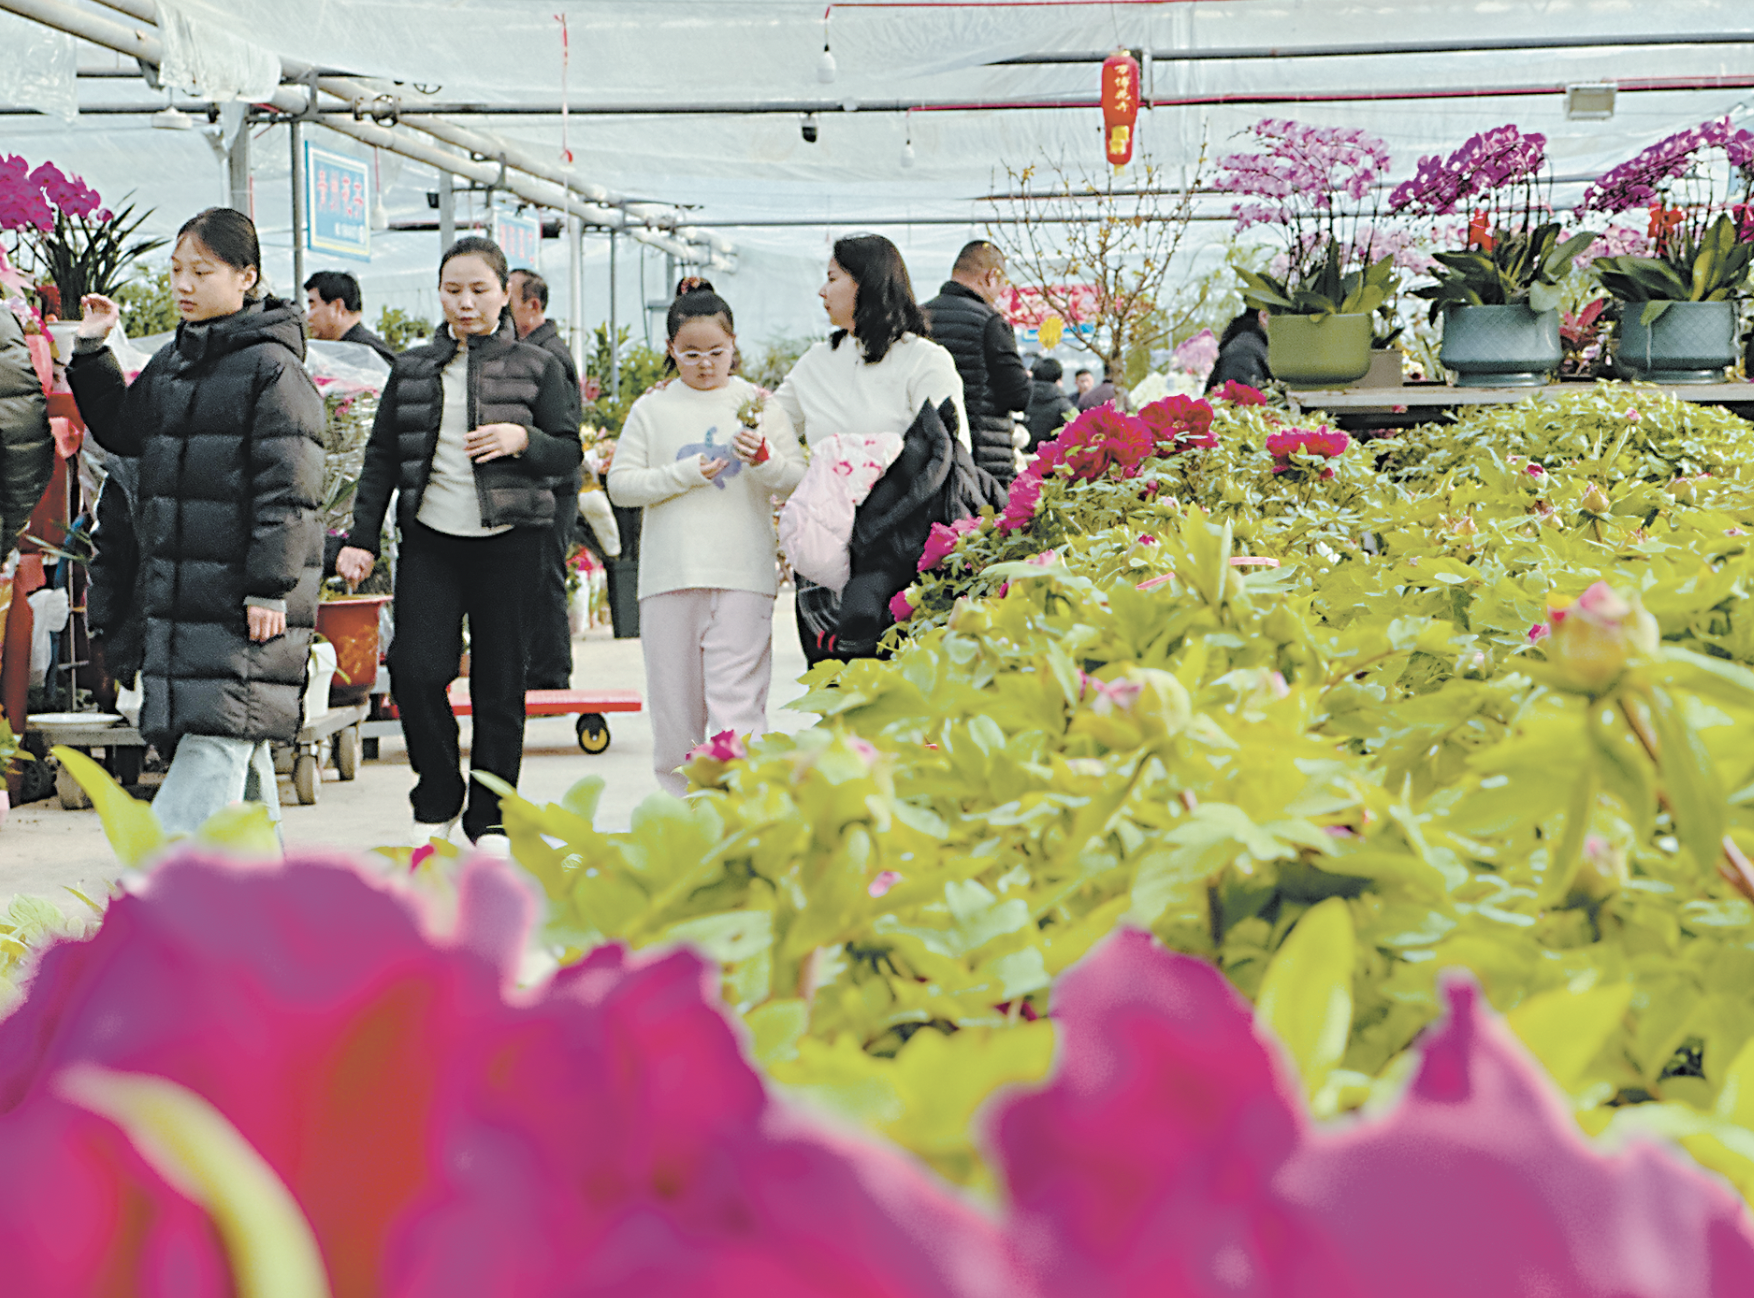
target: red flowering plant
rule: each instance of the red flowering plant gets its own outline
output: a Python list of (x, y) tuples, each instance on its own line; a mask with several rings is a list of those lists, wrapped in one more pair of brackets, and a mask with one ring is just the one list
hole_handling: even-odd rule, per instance
[(1266, 441), (1266, 448), (1273, 458), (1272, 474), (1314, 474), (1324, 480), (1332, 479), (1336, 474), (1330, 461), (1344, 454), (1351, 446), (1351, 438), (1344, 432), (1323, 426), (1315, 429), (1292, 428), (1271, 434)]
[(1605, 173), (1587, 189), (1577, 212), (1610, 217), (1648, 207), (1647, 235), (1651, 243), (1650, 255), (1597, 256), (1591, 263), (1592, 272), (1616, 299), (1644, 303), (1640, 318), (1647, 326), (1660, 316), (1672, 301), (1731, 301), (1745, 289), (1754, 266), (1754, 132), (1732, 127), (1727, 117), (1675, 133)]
[(113, 295), (137, 260), (169, 241), (138, 234), (152, 212), (137, 213), (130, 202), (114, 212), (104, 207), (98, 193), (77, 176), (69, 176), (47, 161), (32, 169), (23, 157), (0, 155), (0, 230), (14, 234), (13, 258), (51, 284), (59, 298), (56, 306), (47, 309), (57, 316), (76, 315), (81, 298), (87, 294)]

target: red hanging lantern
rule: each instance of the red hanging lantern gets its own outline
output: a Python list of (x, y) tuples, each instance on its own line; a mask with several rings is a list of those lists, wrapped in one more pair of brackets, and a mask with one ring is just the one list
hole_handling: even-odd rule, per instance
[(1116, 50), (1102, 64), (1102, 102), (1106, 155), (1109, 164), (1120, 167), (1132, 159), (1134, 132), (1140, 102), (1140, 65), (1134, 58), (1123, 50)]

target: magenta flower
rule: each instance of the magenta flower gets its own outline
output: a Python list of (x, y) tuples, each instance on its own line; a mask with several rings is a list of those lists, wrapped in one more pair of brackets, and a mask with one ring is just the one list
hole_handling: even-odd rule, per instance
[(1255, 406), (1267, 404), (1267, 399), (1263, 393), (1248, 385), (1232, 380), (1225, 383), (1213, 393), (1215, 397), (1239, 406)]
[(1138, 417), (1150, 431), (1156, 448), (1159, 452), (1172, 454), (1194, 449), (1215, 447), (1218, 443), (1218, 437), (1211, 429), (1214, 411), (1208, 401), (1176, 394), (1149, 404), (1140, 410)]
[(889, 612), (896, 623), (906, 622), (915, 610), (913, 605), (908, 596), (908, 591), (904, 589), (896, 593), (890, 600), (888, 606)]
[(1251, 1009), (1209, 964), (1159, 948), (1147, 933), (1122, 929), (1056, 983), (1051, 1007), (1060, 1033), (1057, 1076), (1044, 1091), (1014, 1100), (996, 1117), (995, 1143), (1014, 1207), (1009, 1236), (1046, 1293), (1125, 1296), (1237, 1294), (1447, 1298), (1525, 1292), (1531, 1274), (1553, 1295), (1688, 1292), (1729, 1296), (1754, 1286), (1754, 1232), (1747, 1210), (1726, 1185), (1663, 1150), (1638, 1144), (1611, 1156), (1590, 1145), (1539, 1068), (1462, 979), (1447, 984), (1450, 1018), (1427, 1034), (1410, 1091), (1388, 1115), (1329, 1132), (1310, 1128), (1291, 1071), (1256, 1034)]
[(1390, 212), (1409, 210), (1435, 215), (1449, 215), (1466, 200), (1533, 177), (1544, 163), (1545, 137), (1537, 133), (1522, 134), (1515, 125), (1506, 125), (1474, 135), (1444, 160), (1434, 156), (1420, 158), (1414, 178), (1398, 186), (1389, 197)]
[(1546, 471), (1542, 465), (1531, 462), (1526, 467), (1525, 472), (1530, 476), (1538, 478), (1546, 475)]
[(1256, 223), (1289, 223), (1297, 212), (1330, 209), (1342, 195), (1363, 202), (1380, 173), (1388, 169), (1390, 158), (1383, 140), (1354, 129), (1309, 126), (1290, 120), (1268, 118), (1249, 128), (1260, 146), (1258, 152), (1230, 154), (1220, 159), (1216, 188), (1266, 202), (1238, 203), (1233, 210), (1239, 230)]
[(1551, 629), (1548, 623), (1542, 622), (1531, 625), (1526, 633), (1528, 641), (1532, 644), (1538, 643), (1549, 635)]
[(896, 871), (885, 869), (874, 876), (867, 888), (868, 895), (874, 898), (880, 898), (886, 895), (889, 890), (902, 880), (903, 876)]
[[(542, 987), (507, 999), (532, 905), (510, 871), (479, 860), (461, 878), (456, 919), (447, 926), (353, 868), (308, 860), (271, 868), (218, 864), (188, 853), (159, 868), (138, 894), (118, 898), (94, 939), (50, 948), (24, 1001), (0, 1026), (0, 1167), (43, 1164), (18, 1134), (57, 1125), (84, 1145), (64, 1148), (60, 1196), (74, 1210), (113, 1184), (122, 1195), (69, 1218), (95, 1250), (60, 1260), (73, 1279), (47, 1293), (231, 1293), (201, 1282), (213, 1234), (116, 1148), (116, 1129), (56, 1115), (59, 1080), (79, 1063), (166, 1078), (212, 1103), (286, 1185), (317, 1239), (335, 1298), (384, 1295), (777, 1293), (962, 1294), (950, 1271), (963, 1248), (1003, 1278), (992, 1227), (909, 1167), (876, 1151), (846, 1149), (775, 1113), (713, 994), (709, 968), (686, 952), (638, 960), (604, 947)], [(128, 1281), (143, 1265), (190, 1278), (153, 1287)], [(102, 1284), (75, 1288), (78, 1276), (114, 1260), (120, 1271)], [(19, 1273), (18, 1253), (8, 1251), (8, 1288)], [(0, 1212), (0, 1237), (19, 1218)]]
[(1603, 174), (1585, 192), (1578, 213), (1594, 211), (1612, 215), (1658, 202), (1672, 181), (1687, 172), (1697, 152), (1710, 148), (1723, 149), (1734, 167), (1745, 170), (1754, 154), (1754, 137), (1745, 131), (1732, 131), (1727, 116), (1672, 134)]
[(733, 730), (724, 730), (712, 736), (708, 741), (688, 751), (685, 761), (700, 758), (723, 763), (746, 759), (747, 752), (741, 737)]
[(956, 549), (960, 533), (950, 527), (940, 523), (933, 523), (917, 565), (917, 571), (923, 573), (934, 569)]
[(1045, 478), (1064, 466), (1075, 480), (1093, 480), (1104, 476), (1117, 467), (1124, 478), (1136, 474), (1141, 463), (1153, 453), (1154, 443), (1152, 428), (1141, 418), (1121, 412), (1110, 402), (1083, 412), (1064, 428), (1056, 439), (1041, 446), (1030, 468), (1036, 477)]
[[(1296, 467), (1291, 457), (1298, 454), (1327, 458), (1334, 458), (1344, 453), (1350, 446), (1350, 438), (1345, 432), (1324, 427), (1314, 430), (1290, 429), (1270, 434), (1267, 439), (1266, 447), (1274, 459), (1272, 474), (1288, 473)], [(1334, 476), (1332, 467), (1323, 467), (1319, 473), (1324, 480)]]
[(998, 516), (996, 527), (999, 532), (1006, 533), (1025, 529), (1030, 525), (1039, 507), (1042, 485), (1042, 478), (1033, 471), (1033, 466), (1014, 480), (1009, 489), (1007, 505)]

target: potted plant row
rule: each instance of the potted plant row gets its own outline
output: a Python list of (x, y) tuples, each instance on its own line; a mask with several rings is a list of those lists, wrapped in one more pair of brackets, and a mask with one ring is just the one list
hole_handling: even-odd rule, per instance
[[(1754, 133), (1732, 129), (1726, 117), (1672, 135), (1609, 171), (1587, 190), (1579, 211), (1615, 215), (1648, 206), (1648, 252), (1596, 257), (1591, 270), (1622, 307), (1615, 367), (1627, 377), (1662, 383), (1716, 382), (1738, 356), (1736, 298), (1746, 289), (1754, 256)], [(1718, 178), (1726, 178), (1722, 194), (1717, 190)]]

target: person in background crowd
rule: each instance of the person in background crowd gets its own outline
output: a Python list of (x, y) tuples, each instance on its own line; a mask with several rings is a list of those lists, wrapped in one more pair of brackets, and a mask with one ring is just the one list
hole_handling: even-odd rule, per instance
[[(528, 689), (566, 689), (571, 686), (572, 650), (566, 586), (567, 562), (577, 534), (577, 500), (582, 481), (582, 469), (576, 466), (571, 475), (552, 484), (556, 505), (554, 520), (544, 544), (537, 588), (529, 625)], [(581, 395), (576, 367), (556, 325), (545, 317), (550, 291), (544, 279), (530, 268), (516, 268), (510, 273), (510, 311), (520, 342), (539, 347), (560, 360), (573, 406), (568, 419), (576, 431), (582, 419)]]
[(394, 364), (396, 353), (385, 340), (363, 325), (363, 299), (357, 280), (349, 273), (337, 271), (318, 271), (305, 281), (307, 329), (310, 337), (317, 340), (359, 343), (369, 347), (388, 364)]
[(1095, 385), (1095, 378), (1090, 370), (1081, 368), (1075, 372), (1074, 382), (1075, 394), (1073, 399), (1077, 401), (1082, 399)]
[(661, 788), (680, 797), (688, 783), (678, 772), (690, 748), (725, 730), (742, 737), (766, 733), (777, 572), (772, 496), (790, 493), (804, 473), (803, 456), (784, 416), (764, 415), (757, 429), (745, 427), (738, 411), (758, 396), (756, 386), (735, 374), (736, 342), (732, 310), (705, 279), (683, 279), (667, 315), (667, 366), (681, 376), (640, 396), (628, 415), (606, 486), (615, 505), (644, 508), (639, 559), (640, 627), (654, 740), (654, 769)]
[(6, 564), (50, 480), (54, 463), (54, 450), (43, 387), (36, 373), (18, 318), (0, 301), (0, 568)]
[(1065, 393), (1061, 383), (1064, 368), (1059, 361), (1050, 357), (1041, 357), (1035, 361), (1031, 394), (1025, 418), (1030, 438), (1028, 451), (1033, 454), (1041, 444), (1056, 437), (1065, 423), (1077, 414), (1077, 406)]
[(979, 240), (964, 245), (954, 262), (950, 279), (942, 284), (939, 295), (923, 306), (933, 340), (950, 351), (962, 380), (974, 461), (1006, 486), (1016, 475), (1013, 413), (1026, 410), (1031, 396), (1031, 378), (1019, 355), (1013, 326), (995, 307), (1007, 284), (1004, 254), (990, 242)]
[(294, 303), (260, 296), (261, 269), (257, 232), (247, 216), (228, 208), (209, 208), (183, 225), (175, 240), (170, 277), (181, 322), (174, 338), (154, 355), (131, 386), (104, 340), (119, 319), (119, 307), (107, 297), (87, 294), (68, 378), (83, 421), (107, 453), (140, 460), (134, 514), (145, 627), (139, 728), (146, 741), (175, 754), (152, 808), (167, 833), (193, 833), (213, 814), (238, 799), (263, 802), (275, 822), (281, 817), (270, 743), (293, 743), (300, 729), (308, 657), (322, 571), (323, 537), (318, 515), (324, 472), (324, 405), (305, 369), (304, 325)]
[(1205, 390), (1209, 392), (1227, 382), (1235, 381), (1260, 390), (1272, 381), (1268, 360), (1268, 345), (1265, 327), (1265, 312), (1251, 309), (1240, 313), (1227, 324), (1220, 338), (1219, 355), (1207, 380)]
[(399, 355), (388, 379), (365, 454), (348, 545), (337, 555), (337, 572), (355, 585), (372, 572), (390, 495), (396, 491), (400, 544), (395, 574), (397, 633), (389, 653), (390, 682), (417, 782), (411, 793), (415, 845), (448, 836), (460, 813), (469, 840), (507, 855), (498, 795), (482, 783), (461, 778), (458, 727), (446, 692), (459, 667), (464, 617), (468, 619), (473, 730), (471, 766), (515, 785), (519, 777), (525, 716), (526, 637), (545, 537), (554, 524), (554, 481), (570, 479), (581, 459), (575, 402), (558, 359), (518, 340), (509, 314), (508, 263), (496, 242), (471, 235), (456, 241), (441, 259), (437, 285), (446, 322), (432, 342)]
[(1088, 386), (1083, 385), (1084, 378), (1089, 377), (1089, 371), (1079, 371), (1079, 382), (1081, 394), (1076, 401), (1077, 408), (1080, 412), (1088, 410), (1114, 400), (1116, 396), (1116, 386), (1106, 374), (1103, 379)]
[[(926, 405), (953, 404), (957, 438), (964, 448), (972, 450), (960, 376), (951, 353), (930, 339), (902, 255), (892, 242), (879, 235), (852, 235), (836, 241), (819, 295), (834, 331), (828, 340), (814, 344), (795, 364), (771, 400), (787, 416), (798, 439), (810, 446), (833, 434), (888, 434), (902, 438)], [(798, 629), (807, 660), (814, 663), (832, 652), (827, 647), (837, 633), (838, 596), (800, 576), (796, 584)]]

